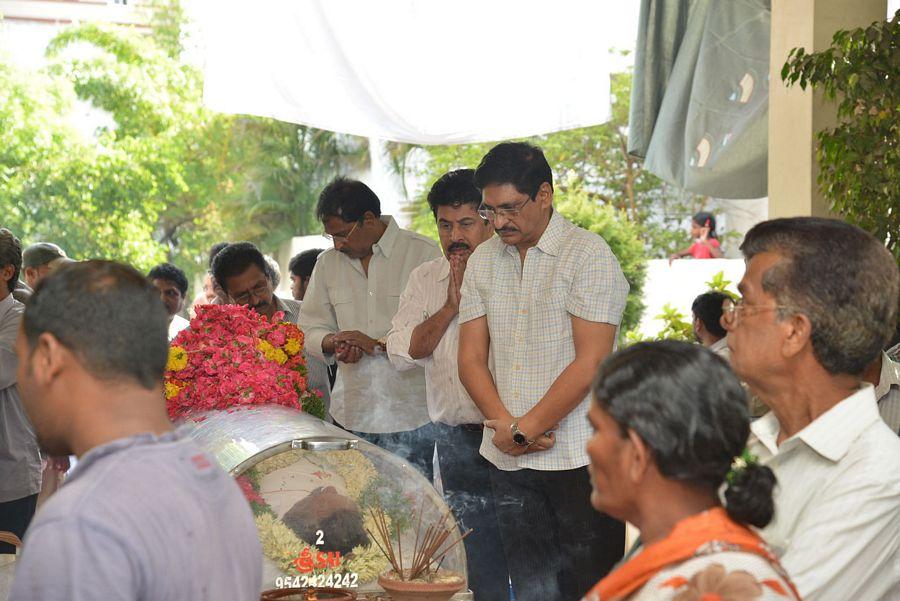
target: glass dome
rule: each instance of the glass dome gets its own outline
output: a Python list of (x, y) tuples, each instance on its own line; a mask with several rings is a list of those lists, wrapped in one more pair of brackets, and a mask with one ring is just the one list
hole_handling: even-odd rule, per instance
[[(310, 415), (275, 405), (240, 408), (196, 414), (181, 426), (237, 480), (252, 506), (264, 553), (263, 589), (310, 585), (352, 589), (359, 593), (382, 591), (376, 579), (391, 566), (372, 538), (379, 536), (378, 521), (384, 517), (394, 540), (394, 550), (404, 553), (403, 565), (409, 567), (417, 533), (442, 521), (452, 533), (435, 557), (442, 570), (455, 571), (466, 579), (466, 558), (463, 544), (454, 544), (440, 561), (441, 552), (461, 534), (451, 511), (427, 479), (403, 459)], [(397, 546), (396, 532), (402, 532)]]

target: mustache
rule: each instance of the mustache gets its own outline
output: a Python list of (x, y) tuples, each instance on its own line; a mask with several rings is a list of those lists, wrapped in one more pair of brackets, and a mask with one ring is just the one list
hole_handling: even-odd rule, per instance
[(508, 227), (504, 227), (499, 229), (495, 229), (496, 234), (511, 233), (516, 232), (519, 230), (516, 228)]
[(452, 252), (456, 250), (470, 250), (471, 247), (466, 243), (462, 242), (455, 242), (450, 245), (448, 249), (449, 252)]

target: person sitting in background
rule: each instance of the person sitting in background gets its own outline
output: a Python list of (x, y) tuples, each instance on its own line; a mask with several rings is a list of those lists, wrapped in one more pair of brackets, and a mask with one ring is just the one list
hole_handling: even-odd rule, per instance
[[(610, 356), (602, 365), (595, 382), (589, 420), (595, 432), (587, 444), (592, 485), (591, 502), (594, 508), (634, 524), (640, 530), (642, 546), (584, 596), (584, 601), (701, 599), (794, 600), (799, 598), (781, 564), (751, 527), (765, 527), (774, 513), (772, 493), (776, 481), (772, 472), (743, 453), (750, 429), (745, 392), (725, 361), (706, 349), (681, 341), (638, 343)], [(726, 483), (724, 508), (718, 490)]]
[(325, 249), (310, 249), (297, 254), (291, 258), (289, 265), (290, 276), (291, 280), (291, 290), (293, 298), (298, 301), (303, 301), (314, 268), (319, 255)]
[(772, 411), (752, 423), (749, 450), (774, 471), (778, 480), (775, 518), (761, 533), (776, 552), (805, 600), (876, 600), (900, 599), (900, 439), (880, 418), (873, 387), (860, 379), (865, 369), (881, 352), (896, 324), (900, 276), (896, 262), (881, 242), (857, 227), (838, 220), (800, 217), (762, 222), (747, 232), (741, 248), (748, 266), (738, 287), (743, 299), (726, 305), (723, 317), (734, 371)]
[(724, 302), (731, 297), (721, 292), (711, 291), (696, 297), (692, 304), (693, 324), (693, 330), (696, 341), (708, 348), (715, 353), (727, 359), (729, 354), (726, 337), (727, 333), (721, 324), (722, 308)]
[(71, 261), (60, 247), (52, 243), (43, 242), (30, 245), (23, 252), (23, 275), (28, 286), (33, 290), (41, 280), (55, 268), (60, 265)]
[[(22, 304), (12, 296), (22, 264), (22, 250), (20, 240), (7, 228), (0, 228), (0, 531), (8, 531), (21, 538), (33, 517), (42, 483), (42, 462), (34, 430), (23, 408), (17, 383), (18, 356), (14, 347), (24, 308)], [(0, 554), (15, 554), (15, 547), (4, 542), (0, 542)]]
[(875, 394), (878, 404), (879, 412), (886, 423), (894, 432), (900, 434), (900, 363), (890, 358), (889, 353), (891, 349), (886, 347), (887, 349), (870, 362), (863, 374), (863, 380), (875, 386)]
[(179, 315), (184, 306), (188, 289), (188, 281), (184, 272), (173, 264), (163, 263), (152, 268), (146, 277), (159, 292), (160, 298), (165, 306), (169, 316), (168, 337), (169, 342), (182, 330), (189, 326), (190, 322)]
[(16, 345), (20, 362), (18, 373), (23, 402), (44, 451), (54, 456), (76, 454), (80, 461), (58, 493), (49, 499), (27, 531), (9, 601), (88, 599), (151, 601), (201, 599), (244, 601), (258, 598), (261, 583), (262, 553), (252, 513), (238, 485), (191, 439), (177, 434), (167, 416), (162, 379), (168, 356), (168, 317), (155, 288), (134, 268), (107, 261), (88, 261), (65, 266), (38, 286), (25, 312)]
[[(593, 400), (588, 416), (595, 433), (586, 446), (591, 460), (591, 503), (594, 508), (636, 525), (641, 532), (641, 547), (601, 581), (584, 597), (584, 601), (691, 599), (731, 599), (788, 600), (799, 599), (785, 571), (751, 526), (761, 528), (770, 521), (775, 510), (772, 500), (775, 475), (743, 452), (750, 430), (746, 394), (726, 362), (708, 350), (691, 344), (669, 340), (635, 344), (610, 356), (601, 366), (593, 387)], [(726, 482), (724, 508), (718, 492)]]
[(691, 237), (694, 242), (690, 247), (672, 254), (669, 258), (670, 265), (673, 260), (689, 256), (699, 259), (721, 258), (723, 255), (716, 231), (716, 221), (712, 213), (703, 211), (694, 215), (691, 224)]

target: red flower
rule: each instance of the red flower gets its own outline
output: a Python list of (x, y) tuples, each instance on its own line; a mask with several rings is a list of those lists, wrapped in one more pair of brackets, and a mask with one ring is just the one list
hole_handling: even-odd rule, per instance
[(182, 331), (171, 343), (184, 348), (188, 354), (188, 365), (176, 373), (166, 371), (166, 382), (175, 381), (176, 374), (180, 391), (166, 402), (170, 418), (175, 419), (197, 412), (241, 405), (278, 404), (300, 409), (302, 399), (309, 394), (305, 378), (306, 368), (302, 353), (298, 352), (282, 365), (267, 359), (258, 347), (262, 339), (275, 346), (282, 346), (290, 339), (303, 340), (302, 334), (296, 325), (280, 321), (283, 316), (277, 313), (272, 321), (244, 307), (233, 305), (204, 305), (199, 307), (190, 327)]

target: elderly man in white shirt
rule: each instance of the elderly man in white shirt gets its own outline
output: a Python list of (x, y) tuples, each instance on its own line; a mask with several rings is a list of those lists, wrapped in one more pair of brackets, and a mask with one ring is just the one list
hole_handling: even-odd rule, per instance
[(459, 364), (461, 382), (487, 419), (481, 452), (493, 465), (490, 472), (505, 554), (517, 600), (579, 599), (621, 559), (624, 546), (624, 524), (594, 510), (589, 501), (591, 491), (585, 446), (592, 433), (587, 417), (590, 385), (603, 359), (613, 350), (629, 287), (616, 258), (602, 237), (573, 225), (553, 209), (552, 172), (540, 148), (521, 143), (503, 143), (486, 153), (474, 175), (482, 194), (481, 215), (490, 221), (499, 236), (482, 244), (467, 262), (459, 314), (460, 329)]
[(339, 362), (336, 381), (331, 394), (331, 415), (337, 424), (390, 451), (402, 455), (431, 479), (434, 438), (426, 404), (424, 371), (419, 367), (399, 373), (390, 363), (385, 352), (383, 339), (389, 331), (403, 291), (414, 268), (441, 255), (434, 241), (399, 227), (391, 216), (382, 216), (378, 196), (362, 182), (338, 178), (322, 190), (316, 212), (334, 246), (319, 256), (305, 295), (299, 325), (305, 334), (308, 352), (330, 363)]
[(772, 411), (752, 424), (749, 450), (776, 473), (775, 519), (761, 532), (792, 578), (802, 598), (808, 601), (884, 600), (900, 598), (900, 441), (881, 419), (872, 385), (860, 381), (864, 369), (880, 352), (894, 328), (900, 283), (897, 265), (885, 247), (863, 230), (838, 220), (802, 217), (763, 222), (751, 229), (741, 247), (748, 265), (739, 287), (741, 301), (726, 304), (723, 320), (734, 370)]
[(508, 596), (508, 574), (501, 544), (489, 474), (490, 465), (480, 454), (484, 417), (460, 383), (457, 360), (459, 327), (457, 317), (466, 261), (476, 247), (491, 237), (494, 229), (476, 213), (481, 201), (481, 192), (475, 187), (473, 169), (461, 169), (445, 174), (435, 182), (428, 195), (428, 201), (437, 222), (440, 241), (445, 256), (425, 263), (412, 272), (386, 340), (389, 359), (399, 371), (424, 366), (429, 416), (436, 427), (438, 456), (444, 494), (462, 528), (474, 530), (464, 541), (468, 563), (468, 585), (478, 599), (502, 599)]

